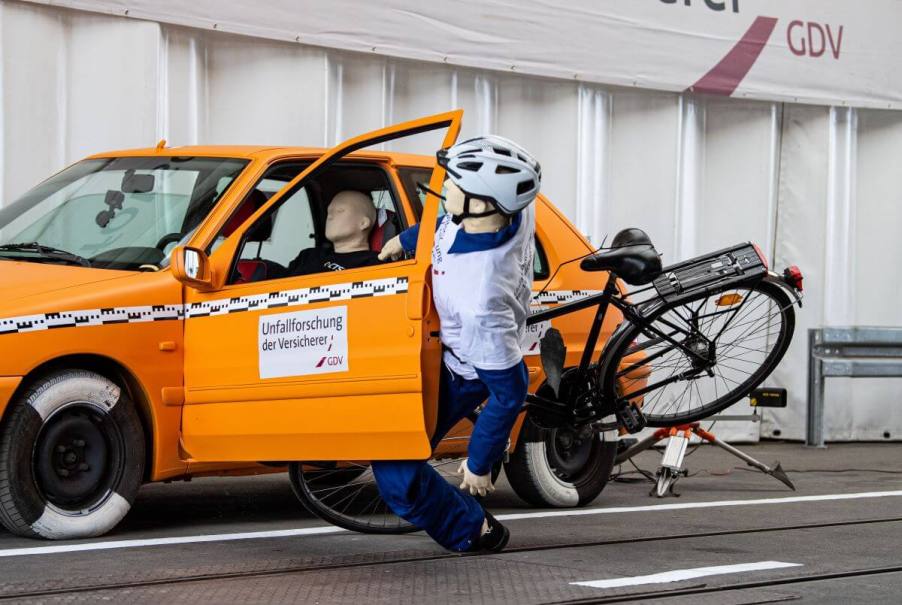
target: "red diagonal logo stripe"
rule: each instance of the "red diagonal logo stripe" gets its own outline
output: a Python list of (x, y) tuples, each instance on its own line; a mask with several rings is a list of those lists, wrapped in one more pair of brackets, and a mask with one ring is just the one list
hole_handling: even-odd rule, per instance
[(767, 17), (758, 17), (743, 36), (723, 59), (705, 75), (689, 88), (688, 92), (706, 93), (730, 96), (742, 81), (755, 63), (770, 38), (778, 20), (777, 18)]

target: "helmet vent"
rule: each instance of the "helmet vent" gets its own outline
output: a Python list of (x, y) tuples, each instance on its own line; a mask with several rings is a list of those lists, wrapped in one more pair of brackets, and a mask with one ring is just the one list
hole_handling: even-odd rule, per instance
[(470, 161), (466, 162), (461, 162), (456, 166), (458, 169), (471, 171), (476, 172), (482, 167), (483, 163), (481, 162), (475, 162)]
[(503, 148), (496, 147), (492, 147), (493, 151), (497, 154), (504, 155), (510, 157), (511, 155), (511, 151)]
[(535, 187), (534, 180), (530, 179), (529, 180), (521, 181), (517, 186), (517, 195), (520, 195), (532, 190)]
[(507, 166), (497, 165), (495, 169), (495, 174), (508, 174), (522, 172), (518, 169)]

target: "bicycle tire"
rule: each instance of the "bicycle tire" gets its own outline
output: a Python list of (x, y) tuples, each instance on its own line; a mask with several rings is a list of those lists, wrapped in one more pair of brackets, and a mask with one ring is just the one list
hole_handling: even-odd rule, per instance
[[(713, 400), (681, 412), (679, 407), (672, 413), (656, 413), (653, 405), (648, 405), (650, 398), (654, 397), (654, 390), (642, 396), (642, 408), (649, 427), (666, 427), (698, 421), (723, 410), (748, 395), (769, 376), (785, 354), (793, 335), (795, 323), (793, 302), (782, 286), (764, 279), (754, 284), (728, 288), (713, 292), (699, 294), (676, 304), (663, 304), (653, 310), (647, 321), (654, 324), (666, 314), (694, 303), (704, 303), (717, 295), (718, 305), (723, 296), (743, 290), (749, 292), (749, 297), (754, 293), (772, 301), (775, 305), (781, 319), (772, 349), (766, 354), (759, 367), (744, 380)], [(606, 400), (616, 402), (629, 397), (640, 388), (624, 391), (624, 381), (617, 382), (625, 372), (622, 368), (624, 358), (642, 349), (643, 343), (638, 342), (645, 334), (642, 326), (630, 323), (610, 344), (600, 365), (600, 386)], [(737, 345), (732, 342), (724, 346), (729, 353)], [(637, 366), (634, 358), (627, 365), (627, 369)], [(671, 377), (676, 371), (678, 366), (671, 369)], [(770, 327), (769, 318), (763, 327)], [(641, 384), (637, 378), (632, 378), (637, 385)], [(703, 398), (697, 385), (699, 399)], [(716, 394), (717, 377), (714, 381)], [(725, 378), (724, 384), (729, 386)]]
[[(367, 463), (344, 461), (336, 464), (335, 470), (317, 468), (310, 463), (294, 462), (289, 465), (289, 479), (295, 495), (309, 512), (334, 525), (357, 533), (391, 535), (412, 533), (420, 530), (420, 528), (395, 515), (381, 497), (372, 472)], [(439, 472), (447, 478), (454, 477), (461, 458), (449, 458), (440, 460), (430, 459), (432, 466), (448, 466)], [(492, 482), (496, 481), (501, 469), (500, 461), (492, 468)], [(349, 479), (345, 485), (341, 484), (340, 475), (344, 472)], [(365, 500), (360, 503), (353, 502), (359, 495)], [(347, 494), (340, 492), (341, 488), (350, 488)], [(377, 522), (380, 517), (383, 523)]]
[[(360, 469), (354, 468), (355, 476), (343, 485), (333, 476), (327, 476), (322, 469), (304, 469), (310, 465), (295, 462), (289, 465), (289, 480), (295, 495), (309, 512), (334, 525), (353, 532), (372, 534), (404, 534), (419, 531), (417, 527), (398, 517), (390, 510), (379, 494), (368, 465), (361, 473), (357, 473)], [(384, 522), (382, 526), (356, 512), (357, 509), (347, 510), (339, 510), (337, 504), (324, 496), (322, 486), (318, 483), (324, 483), (328, 478), (328, 484), (325, 488), (330, 490), (327, 495), (336, 497), (340, 500), (345, 495), (336, 491), (343, 487), (347, 488), (374, 491), (369, 497), (379, 500), (374, 505), (374, 510), (368, 517), (378, 514), (384, 515)], [(371, 481), (373, 485), (366, 485), (366, 481)], [(358, 488), (356, 482), (363, 485)]]

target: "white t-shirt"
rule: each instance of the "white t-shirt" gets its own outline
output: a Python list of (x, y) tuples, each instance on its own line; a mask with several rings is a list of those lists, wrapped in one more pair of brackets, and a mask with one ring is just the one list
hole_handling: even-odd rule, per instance
[(535, 222), (534, 203), (513, 217), (510, 224), (497, 233), (469, 234), (451, 220), (451, 215), (444, 216), (437, 228), (432, 256), (433, 269), (433, 298), (441, 323), (441, 338), (444, 345), (451, 350), (444, 353), (444, 361), (452, 371), (468, 379), (477, 379), (474, 367), (491, 370), (507, 369), (520, 362), (523, 356), (521, 346), (524, 342), (526, 319), (528, 315), (532, 289)]

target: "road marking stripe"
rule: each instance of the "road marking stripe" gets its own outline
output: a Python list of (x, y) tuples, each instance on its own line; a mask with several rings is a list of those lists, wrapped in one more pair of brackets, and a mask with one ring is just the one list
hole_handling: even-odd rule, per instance
[(121, 540), (75, 544), (68, 544), (39, 547), (34, 547), (0, 550), (0, 557), (49, 554), (130, 548), (145, 546), (172, 545), (195, 543), (226, 541), (249, 539), (294, 537), (298, 536), (339, 533), (347, 531), (334, 526), (317, 526), (315, 527), (293, 529), (204, 535), (146, 539)]
[(570, 582), (571, 585), (599, 588), (614, 588), (650, 584), (675, 582), (708, 576), (777, 569), (802, 566), (801, 564), (776, 561), (760, 561), (762, 562), (716, 566), (677, 570), (641, 576), (625, 577), (592, 581)]
[(902, 496), (902, 489), (893, 491), (871, 492), (840, 494), (832, 494), (744, 500), (733, 500), (702, 502), (687, 502), (641, 506), (559, 510), (530, 513), (520, 513), (496, 515), (497, 520), (512, 520), (548, 517), (612, 514), (635, 512), (648, 512), (754, 505), (786, 504), (804, 502), (812, 502), (889, 497), (897, 497)]
[[(171, 545), (248, 539), (277, 538), (338, 533), (346, 531), (333, 526), (315, 526), (294, 529), (157, 538), (62, 544), (47, 546), (17, 548), (0, 550), (0, 558), (4, 557), (62, 553), (139, 547), (144, 546)], [(500, 514), (495, 517), (500, 520), (511, 520), (603, 514), (614, 514), (636, 512), (648, 512), (738, 506), (749, 506), (889, 497), (902, 497), (902, 490), (893, 491), (832, 494), (778, 498), (663, 504), (642, 506), (583, 509), (572, 509), (526, 513)]]

